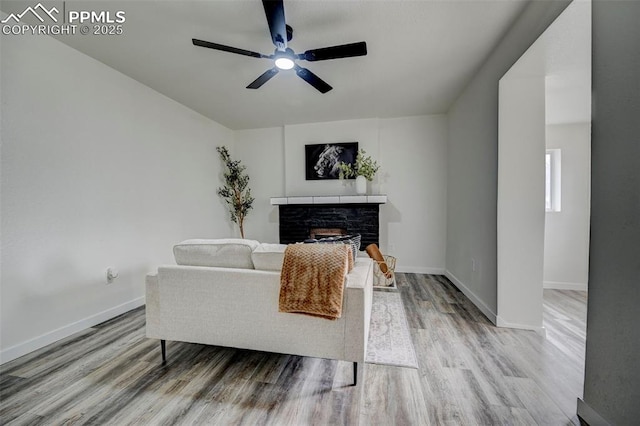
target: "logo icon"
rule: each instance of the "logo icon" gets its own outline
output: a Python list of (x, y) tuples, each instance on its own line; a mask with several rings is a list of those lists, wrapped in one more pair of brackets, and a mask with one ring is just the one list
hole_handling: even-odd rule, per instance
[(37, 18), (40, 22), (44, 22), (44, 18), (37, 12), (39, 11), (44, 14), (57, 23), (58, 21), (53, 13), (58, 14), (59, 12), (58, 8), (53, 7), (49, 10), (40, 3), (39, 3), (34, 7), (28, 6), (22, 13), (16, 14), (12, 13), (7, 16), (4, 20), (0, 21), (3, 24), (7, 23), (9, 20), (13, 19), (17, 24), (26, 14), (30, 13)]

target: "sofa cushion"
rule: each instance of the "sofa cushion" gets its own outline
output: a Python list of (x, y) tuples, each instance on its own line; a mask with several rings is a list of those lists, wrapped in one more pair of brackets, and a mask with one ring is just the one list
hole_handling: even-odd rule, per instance
[(254, 249), (258, 247), (259, 242), (254, 240), (240, 239), (190, 239), (175, 245), (173, 251), (177, 265), (194, 266), (222, 267), (246, 269), (253, 269), (254, 267), (251, 256)]
[(284, 257), (284, 253), (287, 245), (283, 244), (261, 243), (252, 253), (251, 257), (256, 270), (276, 271), (280, 272), (282, 268)]

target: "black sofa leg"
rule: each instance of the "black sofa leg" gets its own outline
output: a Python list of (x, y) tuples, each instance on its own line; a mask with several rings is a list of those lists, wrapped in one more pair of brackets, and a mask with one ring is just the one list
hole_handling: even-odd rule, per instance
[(160, 342), (161, 346), (162, 359), (162, 363), (165, 364), (166, 362), (166, 342), (165, 340), (161, 340)]
[(353, 365), (353, 377), (354, 381), (353, 386), (356, 386), (357, 384), (357, 367), (358, 363), (356, 362), (354, 362)]

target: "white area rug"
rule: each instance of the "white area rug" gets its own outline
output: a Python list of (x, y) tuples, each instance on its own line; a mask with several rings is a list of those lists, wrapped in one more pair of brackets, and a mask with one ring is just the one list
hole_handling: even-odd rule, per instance
[(373, 291), (373, 299), (366, 362), (370, 363), (415, 368), (419, 368), (400, 294), (395, 292)]

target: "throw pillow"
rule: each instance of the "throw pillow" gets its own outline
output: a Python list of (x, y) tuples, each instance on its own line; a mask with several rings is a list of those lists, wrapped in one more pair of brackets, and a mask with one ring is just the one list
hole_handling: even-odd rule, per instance
[(351, 247), (354, 263), (361, 244), (361, 234), (355, 235), (347, 235), (331, 237), (328, 237), (320, 239), (308, 239), (303, 242), (306, 244), (312, 243), (329, 244), (349, 244)]
[(254, 240), (240, 239), (195, 239), (184, 241), (174, 246), (173, 251), (177, 265), (219, 267), (250, 269), (254, 268), (251, 255), (253, 251), (258, 247), (259, 242)]
[(347, 241), (355, 247), (356, 252), (360, 250), (361, 244), (361, 237), (360, 233), (355, 235), (340, 236), (336, 239), (339, 241)]

